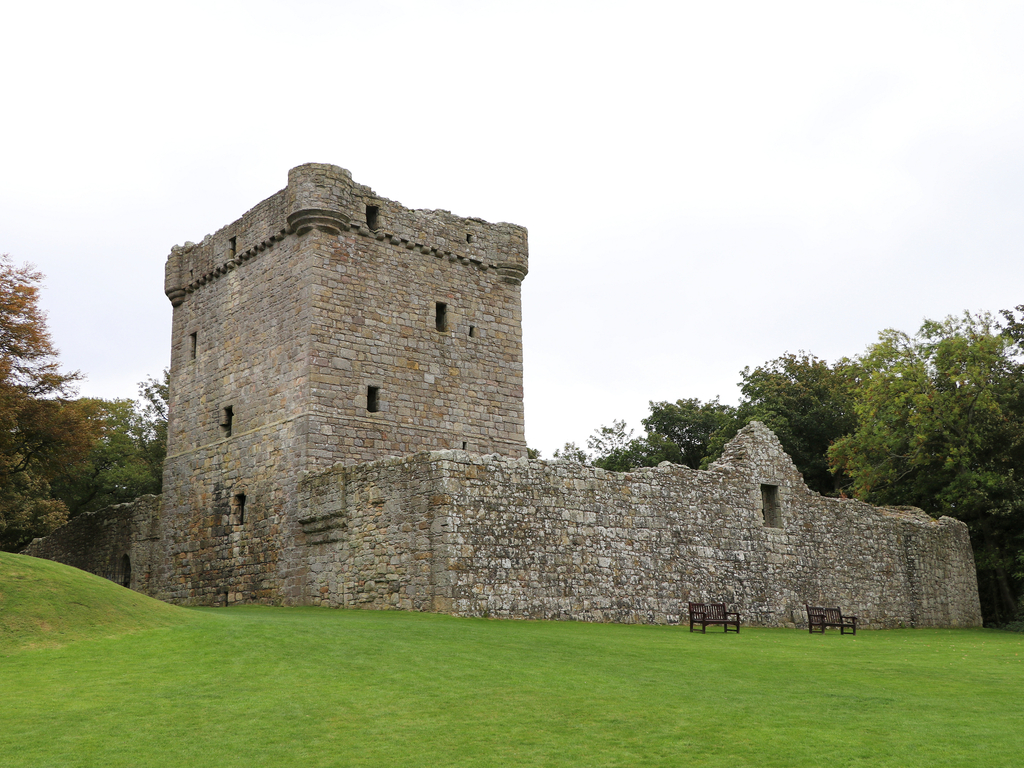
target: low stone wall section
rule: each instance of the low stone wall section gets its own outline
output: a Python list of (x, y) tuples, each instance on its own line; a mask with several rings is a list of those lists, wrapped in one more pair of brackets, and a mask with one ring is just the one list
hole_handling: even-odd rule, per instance
[(159, 531), (161, 507), (161, 496), (147, 495), (130, 502), (79, 515), (46, 537), (34, 540), (21, 554), (57, 561), (122, 583), (140, 592), (148, 593), (152, 574), (151, 565), (154, 561), (154, 547), (159, 548)]
[(973, 557), (965, 524), (947, 517), (935, 521), (919, 510), (877, 508), (852, 500), (826, 498), (808, 490), (774, 434), (758, 423), (745, 428), (708, 472), (670, 465), (619, 474), (573, 463), (481, 456), (455, 451), (427, 453), (355, 467), (338, 467), (300, 482), (299, 512), (309, 536), (311, 570), (307, 599), (316, 604), (433, 610), (471, 616), (656, 623), (685, 622), (687, 602), (724, 601), (743, 614), (743, 623), (765, 626), (805, 625), (805, 604), (839, 605), (870, 627), (981, 625)]

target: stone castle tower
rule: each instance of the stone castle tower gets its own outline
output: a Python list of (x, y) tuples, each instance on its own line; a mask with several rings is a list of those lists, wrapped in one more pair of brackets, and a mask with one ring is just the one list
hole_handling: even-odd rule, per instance
[[(309, 164), (291, 169), (286, 187), (204, 241), (174, 248), (166, 263), (165, 291), (173, 306), (168, 456), (164, 472), (164, 516), (174, 529), (174, 556), (204, 564), (203, 584), (229, 581), (231, 591), (252, 600), (271, 565), (297, 536), (294, 502), (299, 473), (427, 450), (454, 449), (525, 457), (520, 285), (527, 272), (527, 231), (522, 227), (461, 218), (444, 211), (411, 211), (354, 182), (347, 170), (331, 165)], [(217, 564), (232, 562), (230, 575)]]

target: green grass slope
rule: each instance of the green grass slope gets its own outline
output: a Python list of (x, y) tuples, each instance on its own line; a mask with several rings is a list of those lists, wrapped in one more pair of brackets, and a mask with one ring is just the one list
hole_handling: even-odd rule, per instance
[(0, 552), (0, 655), (31, 648), (57, 647), (77, 640), (117, 636), (149, 628), (170, 626), (199, 620), (199, 614), (166, 604), (120, 586), (108, 580), (65, 565), (42, 559), (9, 553)]

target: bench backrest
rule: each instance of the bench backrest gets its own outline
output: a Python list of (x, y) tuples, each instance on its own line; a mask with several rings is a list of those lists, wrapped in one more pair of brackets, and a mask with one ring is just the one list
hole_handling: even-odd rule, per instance
[(833, 608), (824, 607), (806, 606), (809, 621), (814, 621), (815, 623), (838, 624), (842, 623), (842, 618), (841, 609), (837, 607)]
[(691, 616), (697, 616), (709, 620), (725, 620), (725, 603), (689, 603), (689, 608)]

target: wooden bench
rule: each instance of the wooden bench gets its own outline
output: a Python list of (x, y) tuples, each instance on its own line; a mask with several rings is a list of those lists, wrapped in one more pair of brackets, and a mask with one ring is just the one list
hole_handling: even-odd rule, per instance
[(693, 632), (695, 624), (700, 623), (702, 633), (706, 633), (706, 626), (710, 624), (722, 624), (726, 633), (730, 632), (730, 626), (735, 627), (734, 632), (739, 633), (740, 613), (726, 612), (724, 603), (691, 603), (689, 604), (690, 624), (690, 631)]
[(857, 616), (843, 616), (839, 607), (831, 608), (823, 607), (805, 606), (807, 611), (809, 632), (812, 633), (817, 630), (823, 634), (826, 627), (839, 627), (842, 634), (846, 634), (847, 629), (851, 630), (851, 634), (856, 634)]

